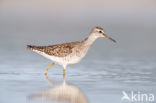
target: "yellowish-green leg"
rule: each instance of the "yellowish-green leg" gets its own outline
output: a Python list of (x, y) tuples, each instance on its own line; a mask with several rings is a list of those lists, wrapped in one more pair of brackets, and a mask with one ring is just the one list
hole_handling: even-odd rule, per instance
[(45, 75), (47, 75), (47, 73), (48, 69), (54, 65), (54, 63), (46, 67), (45, 71), (44, 72)]
[(63, 80), (65, 80), (65, 74), (66, 70), (64, 68), (63, 70)]

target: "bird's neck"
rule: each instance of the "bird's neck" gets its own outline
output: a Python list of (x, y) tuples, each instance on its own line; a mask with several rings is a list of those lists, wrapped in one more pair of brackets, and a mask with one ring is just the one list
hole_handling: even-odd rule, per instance
[(86, 45), (91, 46), (98, 37), (96, 36), (92, 33), (84, 40), (85, 44)]

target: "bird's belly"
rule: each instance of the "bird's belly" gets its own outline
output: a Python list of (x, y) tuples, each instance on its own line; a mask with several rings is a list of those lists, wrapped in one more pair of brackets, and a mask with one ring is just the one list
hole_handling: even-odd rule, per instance
[(64, 66), (65, 65), (66, 66), (70, 64), (75, 64), (79, 62), (82, 58), (83, 57), (73, 56), (60, 57), (56, 57), (52, 56), (47, 59), (49, 59), (56, 63), (61, 65)]
[(35, 51), (34, 49), (34, 51), (48, 59), (49, 59), (56, 63), (61, 65), (65, 64), (65, 63), (64, 59), (60, 57), (52, 56), (49, 55), (44, 53), (45, 52)]
[(74, 64), (78, 63), (81, 59), (82, 57), (73, 56), (73, 57), (68, 59), (67, 61), (66, 59), (67, 64)]

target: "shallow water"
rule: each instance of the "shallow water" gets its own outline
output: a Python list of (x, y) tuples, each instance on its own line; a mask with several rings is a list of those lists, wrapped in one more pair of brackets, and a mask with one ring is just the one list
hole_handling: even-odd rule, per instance
[[(111, 60), (112, 61), (104, 60), (89, 60), (85, 59), (77, 65), (69, 66), (66, 71), (66, 76), (65, 83), (65, 87), (63, 83), (62, 68), (63, 67), (56, 65), (49, 69), (47, 77), (44, 76), (44, 70), (47, 64), (45, 59), (41, 59), (41, 62), (33, 62), (29, 61), (22, 65), (20, 61), (18, 65), (8, 65), (2, 64), (0, 71), (0, 80), (1, 84), (0, 87), (0, 91), (2, 94), (0, 98), (0, 103), (22, 103), (26, 102), (31, 103), (57, 103), (57, 101), (62, 102), (66, 100), (66, 102), (70, 100), (73, 103), (112, 103), (117, 102), (115, 103), (129, 102), (127, 101), (121, 101), (122, 95), (123, 97), (122, 90), (128, 93), (131, 91), (143, 93), (151, 93), (156, 94), (156, 72), (155, 67), (156, 69), (156, 64), (151, 62), (137, 61), (132, 61), (134, 62), (119, 59)], [(62, 97), (61, 95), (68, 93), (69, 91), (68, 97)], [(76, 90), (79, 93), (74, 94)], [(49, 78), (49, 81), (46, 79)]]

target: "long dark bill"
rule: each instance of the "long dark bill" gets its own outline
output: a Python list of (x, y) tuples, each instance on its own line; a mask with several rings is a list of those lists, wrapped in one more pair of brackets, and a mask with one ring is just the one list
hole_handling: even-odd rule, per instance
[(115, 40), (110, 37), (108, 37), (108, 39), (114, 42), (115, 44), (116, 42), (116, 40)]
[(117, 43), (115, 42), (117, 41), (112, 38), (108, 36), (104, 33), (103, 34), (105, 38), (107, 38), (115, 43)]

